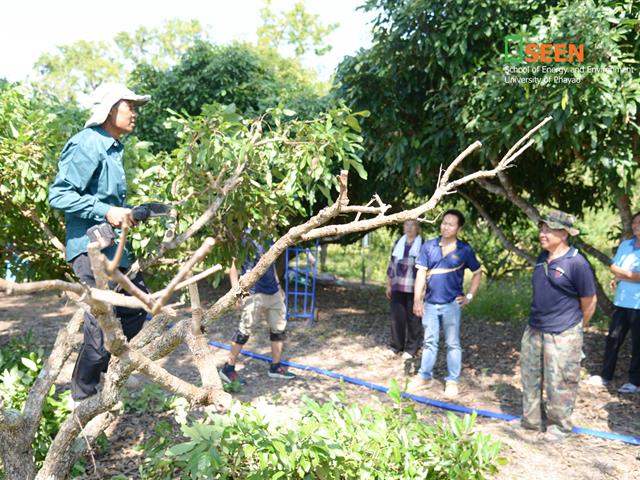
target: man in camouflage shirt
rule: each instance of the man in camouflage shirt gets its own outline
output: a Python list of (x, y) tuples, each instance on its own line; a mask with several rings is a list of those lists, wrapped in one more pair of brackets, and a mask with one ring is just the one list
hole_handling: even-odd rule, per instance
[(544, 439), (559, 442), (572, 428), (571, 417), (575, 401), (580, 373), (580, 363), (582, 354), (583, 330), (593, 315), (596, 305), (596, 294), (594, 274), (588, 262), (577, 250), (568, 243), (569, 236), (576, 236), (579, 232), (573, 226), (576, 217), (554, 210), (539, 223), (539, 241), (544, 250), (539, 256), (533, 272), (533, 297), (529, 322), (522, 339), (521, 358), (521, 371), (523, 387), (523, 405), (522, 426), (527, 429), (544, 430), (542, 422), (543, 415), (542, 390), (546, 392), (546, 407), (547, 427)]

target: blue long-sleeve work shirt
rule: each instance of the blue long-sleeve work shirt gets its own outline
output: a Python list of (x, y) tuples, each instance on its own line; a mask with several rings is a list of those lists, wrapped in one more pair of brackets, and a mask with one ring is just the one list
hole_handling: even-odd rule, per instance
[[(49, 190), (49, 203), (51, 207), (64, 212), (66, 228), (66, 260), (71, 261), (80, 254), (86, 252), (89, 240), (85, 232), (92, 226), (106, 222), (106, 214), (111, 206), (126, 207), (126, 182), (122, 159), (124, 147), (122, 143), (115, 139), (101, 127), (90, 127), (82, 130), (69, 140), (62, 151), (58, 166), (59, 170)], [(128, 248), (126, 248), (120, 266), (124, 268), (129, 266), (130, 261)], [(105, 255), (111, 259), (115, 255), (116, 245), (104, 250)]]

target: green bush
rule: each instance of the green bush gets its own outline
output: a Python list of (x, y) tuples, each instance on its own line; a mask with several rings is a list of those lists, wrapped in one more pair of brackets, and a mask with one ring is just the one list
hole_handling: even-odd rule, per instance
[(346, 403), (343, 397), (321, 404), (306, 398), (302, 407), (285, 420), (267, 419), (254, 407), (236, 403), (227, 414), (207, 414), (203, 420), (183, 423), (180, 430), (186, 441), (175, 444), (173, 427), (165, 421), (156, 428), (157, 435), (144, 446), (146, 457), (139, 469), (141, 478), (154, 480), (178, 478), (191, 479), (373, 479), (481, 479), (496, 473), (497, 465), (505, 462), (499, 455), (501, 443), (491, 441), (490, 437), (474, 431), (475, 416), (458, 417), (451, 414), (447, 422), (430, 425), (419, 418), (414, 406), (402, 400), (397, 383), (393, 382), (388, 396), (393, 400), (391, 406), (383, 405), (377, 408)]
[[(18, 410), (22, 410), (30, 389), (43, 366), (43, 351), (33, 340), (30, 332), (25, 335), (11, 340), (8, 344), (0, 348), (0, 400), (4, 408), (12, 408)], [(60, 426), (70, 411), (68, 403), (69, 391), (65, 392), (59, 395), (55, 395), (55, 385), (53, 385), (44, 403), (41, 421), (33, 443), (35, 464), (39, 467), (42, 463), (48, 451), (50, 445)]]

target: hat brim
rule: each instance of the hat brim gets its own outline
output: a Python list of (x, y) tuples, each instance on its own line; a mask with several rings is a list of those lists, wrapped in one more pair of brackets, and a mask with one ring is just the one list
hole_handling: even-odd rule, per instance
[(121, 100), (133, 101), (134, 105), (141, 106), (149, 102), (151, 98), (150, 95), (129, 95), (124, 97), (119, 97), (112, 102), (108, 101), (100, 104), (93, 107), (91, 115), (83, 127), (88, 129), (89, 127), (102, 125), (106, 120), (110, 110), (115, 104)]
[(118, 100), (127, 100), (132, 101), (135, 105), (139, 106), (144, 105), (150, 101), (151, 97), (150, 95), (130, 95), (132, 96), (123, 97)]
[(547, 225), (552, 229), (557, 230), (564, 230), (568, 232), (570, 236), (576, 236), (580, 233), (578, 229), (571, 227), (567, 227), (567, 226), (557, 222), (552, 221), (545, 219), (541, 219), (539, 223), (543, 223)]

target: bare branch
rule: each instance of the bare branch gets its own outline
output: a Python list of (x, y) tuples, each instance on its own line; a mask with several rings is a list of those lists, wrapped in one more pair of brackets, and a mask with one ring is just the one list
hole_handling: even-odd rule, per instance
[(42, 220), (33, 210), (22, 210), (23, 215), (31, 220), (44, 232), (46, 236), (54, 247), (61, 253), (63, 258), (65, 257), (66, 250), (64, 245), (53, 232), (47, 223)]
[(193, 283), (189, 285), (189, 293), (191, 301), (192, 319), (192, 334), (197, 335), (201, 333), (201, 323), (203, 316), (203, 311), (201, 306), (198, 288), (197, 283)]
[(73, 292), (79, 295), (83, 294), (85, 290), (83, 286), (79, 284), (58, 280), (49, 280), (25, 283), (18, 283), (0, 278), (0, 289), (3, 289), (7, 295), (25, 295), (38, 292), (51, 291), (66, 291)]
[(608, 267), (611, 265), (611, 258), (596, 248), (591, 245), (587, 243), (580, 237), (576, 237), (571, 240), (577, 245), (579, 249), (584, 251), (596, 259), (604, 265)]
[[(220, 264), (216, 264), (208, 269), (177, 284), (175, 291), (180, 290), (190, 285), (210, 276), (215, 273), (222, 270), (223, 268)], [(161, 290), (150, 295), (153, 298), (157, 298), (163, 295), (164, 291), (165, 290)]]
[(173, 375), (143, 355), (136, 351), (130, 351), (126, 354), (139, 371), (167, 390), (175, 393), (186, 398), (193, 405), (207, 405), (216, 403), (219, 392), (213, 389), (204, 387), (202, 388), (196, 386)]
[[(76, 301), (81, 301), (85, 300), (90, 303), (93, 301), (104, 302), (114, 306), (130, 308), (144, 309), (150, 312), (150, 308), (143, 302), (136, 298), (128, 296), (109, 290), (104, 290), (97, 288), (91, 288), (75, 283), (67, 282), (60, 280), (52, 280), (24, 283), (17, 283), (0, 278), (0, 289), (3, 289), (9, 295), (26, 295), (38, 292), (53, 291), (70, 292), (81, 297)], [(173, 311), (166, 312), (173, 315)]]
[(143, 291), (136, 286), (128, 276), (124, 275), (118, 268), (112, 272), (109, 273), (110, 278), (114, 280), (126, 291), (133, 297), (134, 297), (141, 301), (146, 306), (146, 311), (151, 311), (155, 304), (151, 295)]
[[(68, 462), (69, 462), (69, 469), (81, 455), (88, 450), (90, 451), (91, 445), (93, 445), (98, 437), (116, 420), (116, 416), (113, 412), (109, 411), (100, 414), (90, 420), (82, 430), (80, 435), (74, 443), (71, 449)], [(94, 474), (97, 474), (96, 469), (95, 461), (91, 453), (94, 469)]]
[(552, 120), (553, 120), (553, 116), (546, 116), (545, 119), (526, 133), (523, 137), (514, 144), (507, 152), (500, 161), (500, 164), (504, 162), (512, 156), (513, 152), (517, 150), (522, 144), (545, 125)]
[(355, 206), (347, 206), (341, 209), (341, 213), (347, 213), (370, 214), (383, 215), (389, 207), (390, 208), (389, 204), (384, 207), (377, 207)]
[(457, 156), (444, 172), (440, 178), (438, 184), (437, 189), (448, 184), (450, 176), (465, 158), (474, 151), (482, 147), (481, 142), (477, 141), (470, 145), (462, 152)]
[(49, 391), (51, 386), (58, 376), (64, 364), (70, 355), (76, 342), (75, 338), (84, 320), (85, 311), (81, 307), (74, 314), (69, 322), (62, 328), (58, 332), (54, 346), (36, 380), (30, 389), (23, 410), (23, 414), (25, 418), (24, 432), (28, 437), (32, 437), (35, 433), (39, 424), (42, 412), (42, 407)]
[(215, 240), (209, 237), (205, 240), (203, 244), (189, 260), (183, 265), (178, 273), (171, 281), (167, 287), (163, 290), (163, 294), (159, 298), (151, 313), (154, 315), (158, 313), (162, 307), (166, 304), (178, 285), (190, 272), (194, 266), (205, 258), (211, 250), (215, 244)]
[[(113, 354), (117, 355), (124, 349), (127, 342), (123, 332), (121, 323), (117, 320), (113, 309), (105, 302), (96, 301), (91, 305), (91, 312), (101, 328), (103, 335), (105, 348)], [(101, 253), (99, 244), (96, 242), (88, 244), (88, 253), (97, 287), (104, 289), (108, 289), (107, 258)]]
[(131, 276), (141, 270), (145, 270), (150, 266), (156, 263), (165, 255), (167, 251), (174, 249), (189, 239), (211, 221), (220, 208), (229, 192), (235, 188), (242, 180), (241, 176), (246, 167), (246, 163), (239, 163), (232, 175), (224, 184), (218, 195), (205, 211), (187, 230), (171, 240), (166, 242), (163, 241), (157, 254), (151, 258), (145, 261), (135, 263), (126, 275)]
[(186, 334), (184, 339), (193, 356), (194, 362), (199, 372), (204, 387), (215, 393), (216, 397), (216, 401), (215, 405), (219, 410), (223, 410), (229, 407), (231, 400), (231, 396), (225, 393), (222, 387), (221, 381), (216, 368), (216, 359), (214, 354), (205, 337), (201, 332), (199, 328), (197, 330), (193, 324), (190, 329)]

